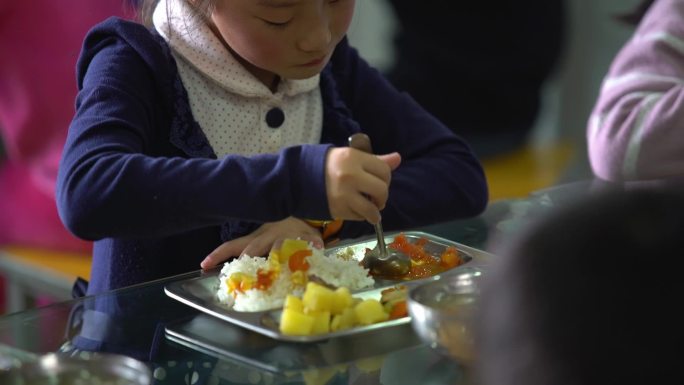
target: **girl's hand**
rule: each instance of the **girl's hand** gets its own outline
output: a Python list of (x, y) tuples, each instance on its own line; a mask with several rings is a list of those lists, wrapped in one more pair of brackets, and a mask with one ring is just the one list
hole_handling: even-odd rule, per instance
[(365, 220), (373, 224), (377, 223), (381, 220), (380, 212), (386, 204), (391, 176), (391, 172), (398, 167), (401, 161), (400, 155), (396, 152), (385, 155), (378, 155), (368, 154), (352, 148), (343, 147), (339, 148), (332, 148), (328, 153), (326, 163), (326, 189), (331, 218), (349, 220)]
[(202, 261), (200, 265), (202, 269), (210, 269), (231, 258), (244, 254), (252, 256), (258, 256), (267, 255), (273, 247), (278, 248), (284, 239), (289, 238), (298, 238), (312, 242), (313, 246), (317, 248), (322, 248), (324, 244), (319, 231), (298, 218), (290, 217), (283, 220), (276, 222), (265, 223), (251, 234), (225, 242), (213, 251)]

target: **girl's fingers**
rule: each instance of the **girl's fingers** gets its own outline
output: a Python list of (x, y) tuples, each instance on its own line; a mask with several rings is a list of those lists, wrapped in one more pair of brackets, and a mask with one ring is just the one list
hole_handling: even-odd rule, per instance
[(274, 244), (275, 238), (273, 235), (267, 233), (254, 237), (244, 248), (242, 254), (250, 256), (263, 256), (268, 255), (270, 251)]
[(392, 171), (396, 169), (401, 163), (401, 157), (399, 153), (395, 152), (389, 154), (372, 156), (369, 161), (364, 161), (362, 167), (364, 171), (382, 180), (388, 185), (390, 181)]
[(351, 198), (349, 204), (352, 215), (357, 216), (356, 220), (365, 220), (372, 224), (376, 224), (381, 220), (381, 216), (378, 207), (365, 196), (361, 195), (356, 195), (358, 196)]
[(367, 199), (371, 201), (379, 210), (383, 209), (388, 198), (389, 193), (387, 184), (381, 180), (371, 175), (367, 174), (360, 179), (358, 184), (359, 188), (359, 192), (365, 195)]
[(381, 155), (376, 156), (390, 167), (390, 170), (394, 171), (397, 167), (398, 168), (402, 160), (400, 154), (397, 152)]
[(224, 243), (219, 246), (206, 257), (200, 264), (201, 268), (205, 270), (210, 269), (220, 264), (233, 257), (236, 257), (240, 255), (251, 240), (251, 236), (247, 236), (238, 238)]
[(264, 224), (252, 233), (246, 236), (238, 238), (224, 243), (219, 246), (206, 257), (200, 264), (201, 268), (206, 270), (212, 268), (233, 257), (237, 257), (241, 255), (258, 256), (263, 256), (268, 255), (272, 248), (280, 248), (282, 241), (286, 238), (298, 238), (303, 239), (312, 243), (314, 247), (323, 248), (323, 241), (318, 231), (301, 220), (296, 218), (291, 217), (281, 221)]
[(329, 200), (329, 205), (332, 217), (349, 220), (359, 221), (364, 220), (374, 224), (380, 220), (380, 210), (374, 201), (376, 198), (357, 191), (351, 191), (341, 196), (337, 203)]
[(361, 165), (362, 173), (360, 174), (371, 176), (377, 178), (382, 181), (386, 184), (389, 184), (391, 177), (391, 169), (387, 163), (383, 161), (380, 157), (374, 155), (370, 155), (364, 154), (366, 157), (362, 161)]
[(293, 239), (300, 239), (311, 243), (314, 248), (320, 249), (324, 247), (324, 243), (319, 232), (316, 229), (312, 234), (307, 233), (296, 236), (287, 236), (279, 238), (273, 242), (272, 249), (280, 249), (284, 240), (288, 238)]
[(298, 238), (310, 242), (314, 248), (321, 249), (324, 247), (324, 242), (322, 239), (320, 234), (306, 234)]

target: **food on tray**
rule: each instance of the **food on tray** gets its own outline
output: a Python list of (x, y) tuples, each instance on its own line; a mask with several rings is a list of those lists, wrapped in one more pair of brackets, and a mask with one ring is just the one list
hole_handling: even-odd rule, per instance
[(466, 261), (459, 255), (459, 250), (452, 246), (447, 247), (439, 256), (435, 256), (425, 251), (424, 247), (428, 240), (423, 237), (418, 239), (413, 243), (402, 233), (395, 237), (393, 241), (387, 245), (390, 248), (394, 249), (410, 256), (411, 260), (411, 267), (408, 273), (400, 278), (406, 280), (418, 279), (433, 276), (460, 265)]
[(399, 285), (391, 288), (386, 289), (381, 292), (382, 295), (380, 301), (383, 305), (384, 309), (388, 312), (390, 320), (408, 316), (407, 305), (407, 301), (408, 291), (407, 287), (403, 285)]
[(279, 326), (281, 333), (289, 335), (301, 335), (306, 336), (339, 331), (358, 326), (363, 326), (407, 316), (406, 307), (407, 290), (404, 286), (383, 290), (381, 300), (370, 298), (366, 299), (356, 298), (351, 295), (349, 289), (345, 287), (334, 289), (309, 281), (301, 298), (294, 295), (287, 295)]
[(220, 283), (217, 295), (218, 301), (230, 305), (236, 311), (259, 311), (282, 307), (288, 294), (301, 297), (307, 284), (312, 281), (336, 288), (345, 287), (349, 290), (357, 290), (373, 286), (374, 280), (350, 253), (344, 250), (334, 255), (326, 256), (323, 250), (314, 248), (308, 241), (293, 239), (286, 239), (278, 250), (273, 249), (267, 258), (242, 256), (224, 265), (219, 276)]

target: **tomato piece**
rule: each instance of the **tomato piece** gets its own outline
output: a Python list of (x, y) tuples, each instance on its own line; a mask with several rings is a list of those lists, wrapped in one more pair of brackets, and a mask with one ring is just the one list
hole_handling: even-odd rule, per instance
[(441, 261), (440, 264), (447, 269), (452, 268), (461, 264), (461, 260), (457, 249), (453, 247), (448, 247), (442, 254), (440, 258)]
[(254, 287), (259, 290), (266, 290), (271, 287), (276, 277), (276, 272), (269, 270), (257, 269), (257, 281)]
[(415, 244), (418, 246), (423, 247), (426, 243), (427, 245), (428, 239), (424, 237), (423, 237), (422, 237), (418, 239)]
[(389, 319), (396, 319), (408, 316), (407, 308), (407, 304), (406, 301), (398, 301), (392, 308), (389, 315)]
[(306, 271), (309, 269), (309, 265), (305, 258), (312, 255), (312, 251), (308, 249), (304, 250), (299, 250), (295, 252), (290, 256), (288, 261), (288, 265), (291, 271)]

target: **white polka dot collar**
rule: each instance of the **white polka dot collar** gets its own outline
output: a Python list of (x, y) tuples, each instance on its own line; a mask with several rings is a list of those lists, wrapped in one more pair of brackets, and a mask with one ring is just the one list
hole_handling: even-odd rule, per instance
[[(222, 44), (205, 23), (191, 16), (190, 6), (183, 0), (163, 0), (158, 3), (153, 15), (153, 21), (155, 28), (166, 40), (172, 49), (203, 73), (233, 93), (248, 97), (260, 97), (269, 98), (274, 95), (271, 91), (245, 68), (235, 58)], [(291, 96), (310, 91), (319, 86), (319, 75), (310, 78), (298, 80), (292, 79), (281, 79), (276, 93)]]

